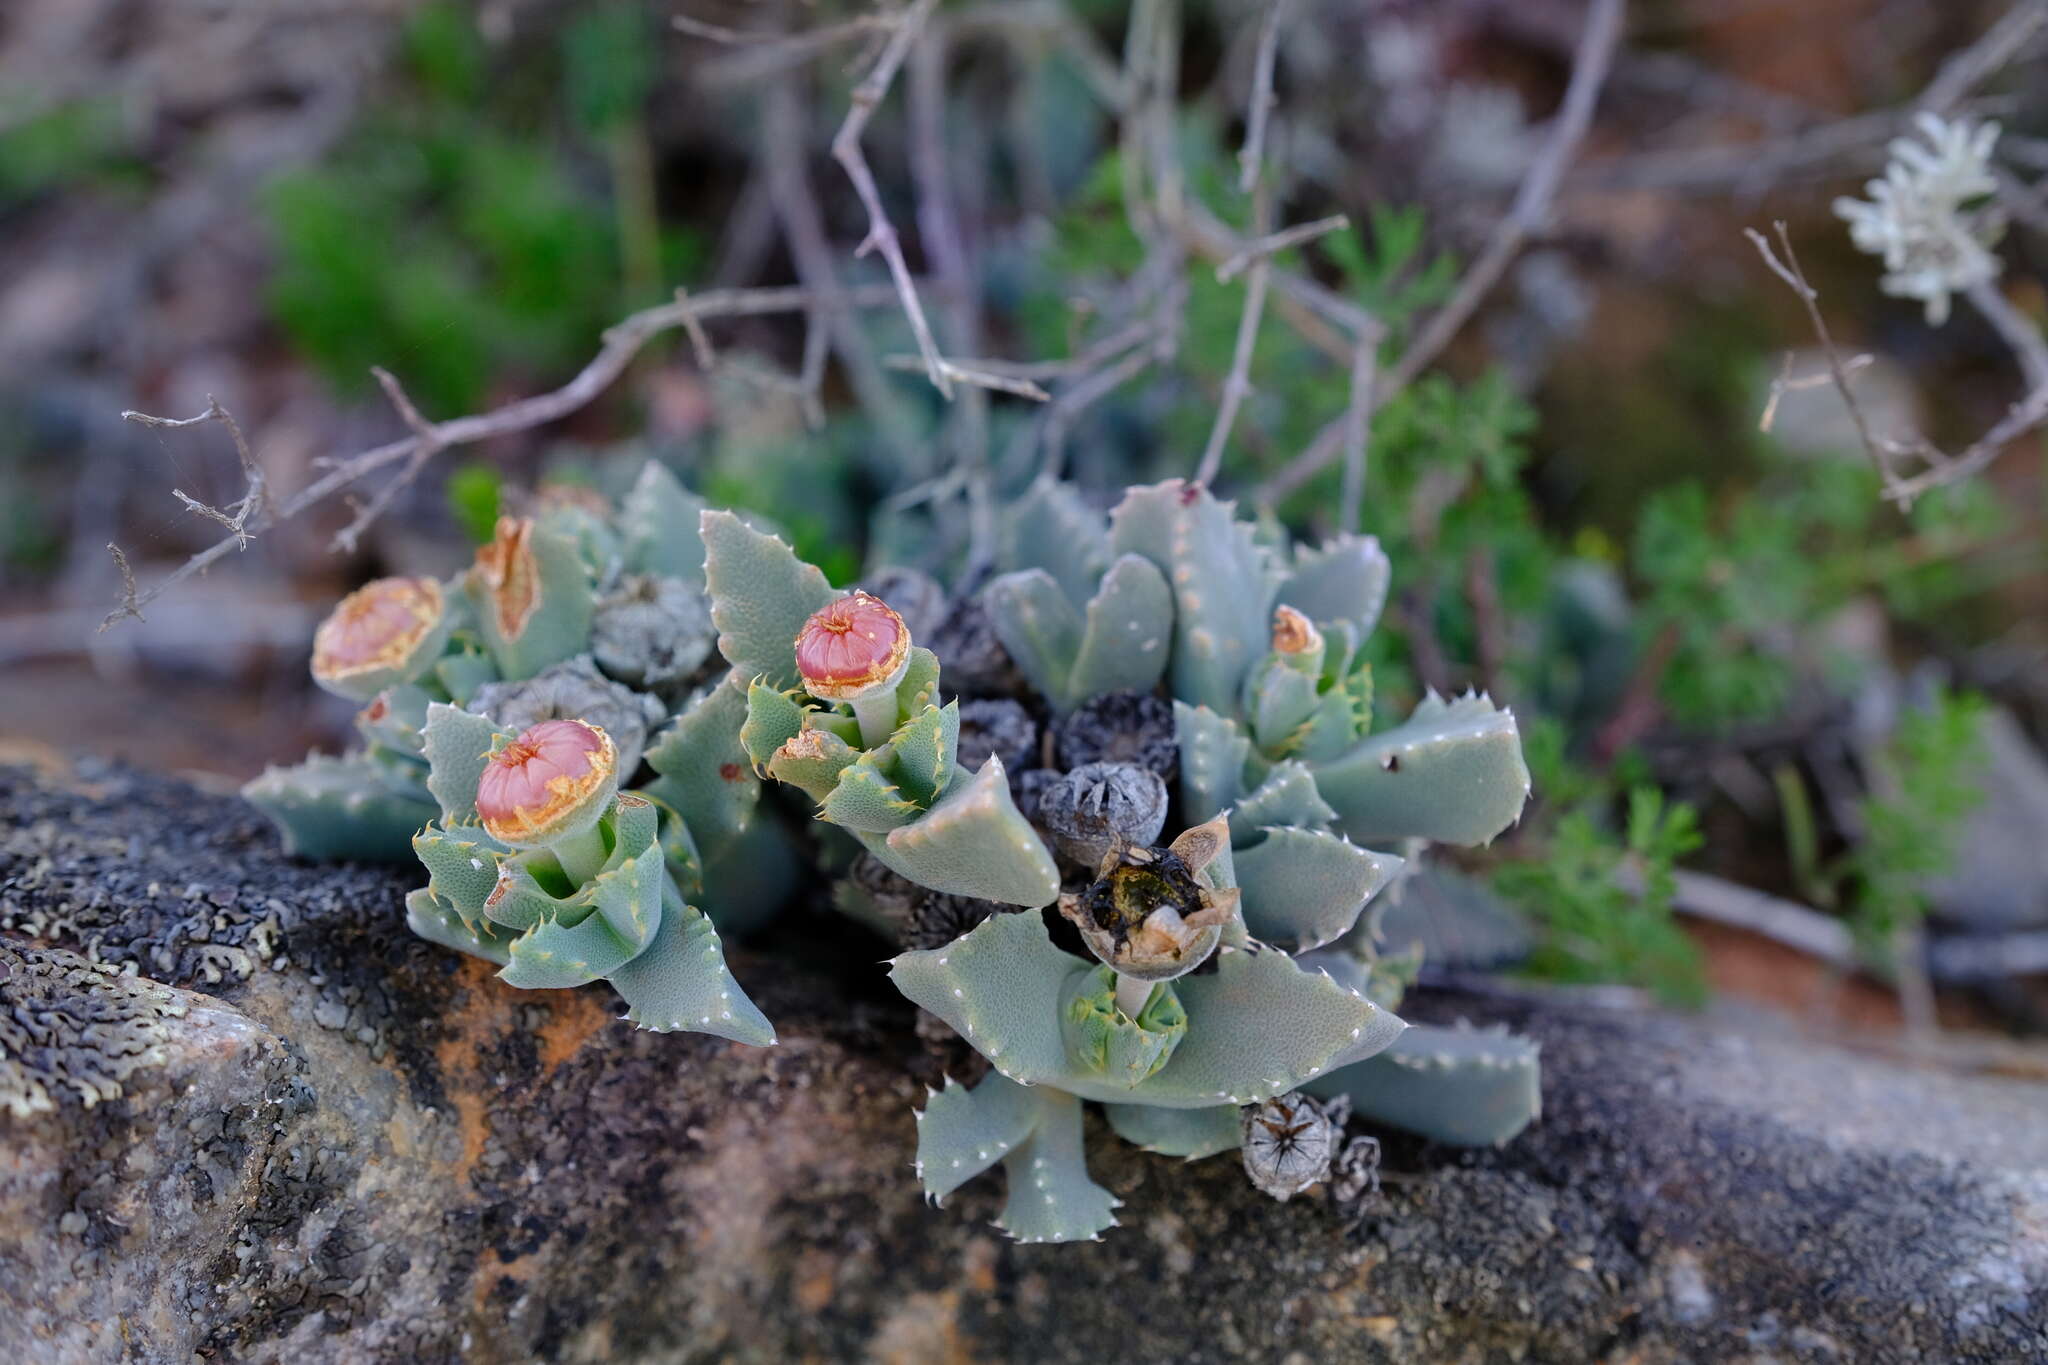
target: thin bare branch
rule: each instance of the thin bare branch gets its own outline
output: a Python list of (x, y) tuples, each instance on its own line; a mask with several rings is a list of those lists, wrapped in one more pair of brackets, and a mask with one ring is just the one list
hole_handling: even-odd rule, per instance
[[(432, 425), (443, 450), (539, 427), (580, 409), (615, 382), (638, 352), (655, 336), (685, 325), (685, 319), (760, 315), (780, 312), (885, 306), (896, 298), (892, 286), (876, 286), (844, 290), (829, 301), (802, 287), (711, 291), (632, 314), (605, 332), (600, 350), (568, 384), (489, 412)], [(425, 441), (417, 432), (334, 463), (324, 475), (289, 498), (266, 504), (241, 533), (230, 535), (194, 555), (144, 591), (138, 591), (129, 562), (118, 546), (109, 546), (124, 582), (122, 598), (100, 628), (131, 618), (140, 619), (144, 607), (269, 528), (289, 520), (349, 488), (381, 468), (416, 457)], [(193, 423), (147, 419), (152, 425), (179, 426)]]
[[(707, 374), (716, 367), (716, 352), (701, 319), (694, 312), (686, 315), (683, 324), (699, 369)], [(674, 296), (678, 303), (688, 302), (687, 290), (679, 287)]]
[(1255, 239), (1217, 268), (1215, 274), (1218, 282), (1227, 283), (1255, 262), (1350, 226), (1349, 216), (1341, 213), (1277, 231)]
[(1804, 276), (1783, 221), (1776, 221), (1774, 230), (1784, 250), (1784, 260), (1780, 260), (1765, 237), (1754, 229), (1744, 230), (1768, 267), (1790, 287), (1803, 304), (1821, 347), (1834, 383), (1841, 394), (1863, 448), (1888, 485), (1895, 479), (1890, 447), (1882, 444), (1874, 437), (1866, 415), (1849, 382), (1849, 370), (1818, 306), (1818, 295)]
[(1245, 140), (1239, 156), (1240, 166), (1239, 190), (1247, 194), (1252, 192), (1260, 177), (1269, 112), (1274, 100), (1274, 85), (1278, 35), (1291, 0), (1271, 0), (1262, 22), (1255, 60), (1252, 90), (1247, 107)]
[[(1803, 376), (1793, 376), (1794, 353), (1788, 351), (1782, 361), (1780, 372), (1770, 385), (1767, 401), (1758, 423), (1758, 431), (1767, 434), (1772, 431), (1779, 406), (1784, 395), (1832, 385), (1835, 381), (1833, 375), (1827, 372)], [(1876, 357), (1865, 353), (1849, 357), (1843, 364), (1844, 373), (1851, 375), (1872, 364)]]
[(1626, 0), (1592, 0), (1591, 11), (1574, 54), (1570, 80), (1561, 106), (1543, 146), (1527, 172), (1508, 214), (1501, 220), (1477, 261), (1464, 275), (1451, 299), (1430, 318), (1389, 372), (1383, 391), (1385, 397), (1400, 392), (1438, 357), (1496, 285), (1530, 236), (1545, 226), (1561, 177), (1585, 136), (1623, 27)]
[(118, 543), (109, 542), (107, 548), (113, 559), (122, 582), (122, 592), (119, 604), (101, 623), (99, 630), (103, 631), (118, 621), (129, 619), (140, 621), (145, 620), (141, 609), (142, 603), (138, 596), (137, 584), (131, 565)]
[(943, 363), (898, 240), (859, 142), (873, 113), (884, 97), (937, 0), (915, 0), (895, 29), (873, 69), (854, 90), (846, 116), (832, 142), (832, 154), (846, 172), (869, 215), (869, 232), (855, 254), (863, 257), (873, 250), (881, 254), (896, 286), (931, 381), (947, 399), (953, 397), (952, 380)]
[(1946, 59), (1914, 105), (1915, 110), (1943, 114), (1985, 80), (2020, 56), (2048, 23), (2048, 0), (2020, 0), (1973, 44)]
[(217, 522), (233, 534), (238, 548), (245, 548), (250, 537), (252, 520), (260, 519), (265, 504), (266, 480), (236, 419), (209, 393), (207, 409), (196, 417), (185, 419), (167, 419), (131, 410), (122, 412), (123, 419), (147, 427), (166, 430), (183, 429), (217, 421), (227, 428), (235, 448), (245, 484), (244, 492), (231, 512), (191, 497), (179, 489), (172, 489), (172, 496), (190, 511)]
[[(1221, 459), (1242, 401), (1251, 393), (1249, 370), (1262, 317), (1271, 273), (1270, 255), (1260, 254), (1253, 259), (1247, 281), (1245, 300), (1234, 345), (1231, 367), (1224, 382), (1216, 414), (1194, 481), (1205, 486), (1212, 483), (1220, 467)], [(1254, 184), (1254, 231), (1263, 234), (1270, 209), (1270, 193), (1263, 179)]]

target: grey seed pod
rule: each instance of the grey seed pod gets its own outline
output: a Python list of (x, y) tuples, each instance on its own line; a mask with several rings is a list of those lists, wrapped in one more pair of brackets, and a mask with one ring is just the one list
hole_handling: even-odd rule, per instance
[(1020, 813), (1033, 825), (1043, 830), (1042, 807), (1044, 794), (1063, 776), (1057, 769), (1031, 768), (1020, 771), (1011, 770), (1010, 783), (1015, 803)]
[(996, 636), (987, 613), (977, 597), (956, 598), (944, 619), (926, 642), (940, 660), (946, 687), (965, 695), (1007, 695), (1019, 692), (1024, 685), (1006, 649)]
[(1019, 773), (1028, 768), (1037, 750), (1039, 736), (1038, 727), (1022, 705), (1011, 699), (964, 700), (960, 705), (960, 724), (956, 760), (971, 772), (979, 770), (991, 755), (1001, 758), (1006, 773)]
[(1101, 694), (1085, 702), (1059, 722), (1055, 737), (1060, 763), (1069, 769), (1099, 762), (1136, 763), (1153, 771), (1167, 784), (1174, 782), (1178, 767), (1177, 730), (1171, 704), (1151, 694), (1125, 691)]
[(628, 575), (596, 603), (592, 631), (592, 650), (596, 663), (608, 675), (634, 687), (668, 696), (682, 689), (713, 653), (717, 636), (703, 595), (679, 579), (655, 575)]
[(938, 630), (948, 610), (948, 601), (943, 587), (928, 574), (913, 568), (891, 566), (862, 578), (856, 586), (889, 605), (903, 620), (913, 640), (924, 642)]
[(601, 674), (589, 655), (579, 655), (554, 665), (529, 679), (488, 683), (476, 689), (466, 709), (489, 718), (499, 727), (514, 734), (540, 722), (553, 719), (579, 719), (602, 728), (615, 744), (619, 754), (618, 773), (622, 787), (638, 768), (648, 733), (668, 715), (667, 708), (658, 698), (634, 690)]
[(1092, 763), (1067, 773), (1040, 794), (1039, 815), (1064, 856), (1085, 867), (1096, 869), (1111, 850), (1126, 843), (1149, 847), (1163, 829), (1168, 805), (1168, 789), (1157, 774), (1133, 763)]
[(1281, 1202), (1329, 1177), (1342, 1130), (1315, 1100), (1297, 1092), (1291, 1092), (1243, 1109), (1241, 1153), (1245, 1169), (1254, 1186)]
[(1377, 1137), (1362, 1135), (1345, 1141), (1332, 1161), (1330, 1177), (1330, 1194), (1336, 1205), (1354, 1221), (1363, 1216), (1370, 1202), (1380, 1191), (1381, 1148)]

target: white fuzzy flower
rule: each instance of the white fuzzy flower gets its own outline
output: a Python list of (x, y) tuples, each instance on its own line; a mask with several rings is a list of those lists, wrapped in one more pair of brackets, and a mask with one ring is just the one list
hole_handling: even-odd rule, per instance
[(1996, 123), (1949, 122), (1925, 112), (1915, 120), (1925, 144), (1903, 136), (1891, 142), (1885, 176), (1866, 183), (1867, 200), (1838, 198), (1833, 211), (1849, 224), (1852, 240), (1859, 249), (1883, 259), (1887, 272), (1879, 284), (1887, 294), (1923, 300), (1929, 325), (1940, 326), (1949, 316), (1951, 293), (1995, 279), (2002, 265), (1990, 249), (2003, 231), (2003, 219), (1996, 209), (1976, 204), (1998, 188), (1988, 162), (2001, 128)]

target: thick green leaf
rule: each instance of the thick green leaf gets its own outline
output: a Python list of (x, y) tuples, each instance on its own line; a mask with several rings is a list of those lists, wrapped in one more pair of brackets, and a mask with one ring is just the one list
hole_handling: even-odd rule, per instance
[(886, 746), (860, 755), (856, 760), (841, 770), (838, 780), (819, 807), (819, 817), (857, 834), (882, 835), (905, 826), (925, 812), (883, 773), (890, 751)]
[(1485, 844), (1519, 818), (1530, 785), (1513, 713), (1496, 709), (1488, 698), (1471, 694), (1450, 702), (1431, 694), (1405, 724), (1367, 738), (1347, 754), (1315, 768), (1319, 792), (1337, 812), (1338, 827), (1355, 840), (1374, 841), (1413, 837), (1464, 845)]
[(651, 741), (644, 756), (658, 776), (643, 789), (646, 794), (672, 809), (685, 823), (701, 861), (716, 860), (750, 823), (760, 799), (760, 784), (752, 770), (750, 757), (740, 743), (739, 732), (747, 714), (747, 684), (737, 673), (728, 673), (721, 682), (689, 707)]
[(430, 768), (426, 785), (440, 805), (444, 825), (468, 824), (477, 821), (475, 802), (478, 785), (499, 732), (491, 720), (447, 704), (435, 703), (428, 708), (428, 718), (423, 733), (423, 749)]
[(701, 591), (705, 585), (704, 567), (705, 551), (698, 529), (705, 503), (687, 491), (665, 466), (650, 458), (621, 504), (618, 517), (625, 565), (630, 572), (657, 574), (680, 579)]
[(862, 843), (892, 870), (931, 890), (1012, 904), (1034, 906), (1051, 903), (1060, 892), (1057, 868), (1038, 835), (1014, 806), (1000, 760), (992, 756), (974, 776), (956, 770), (943, 797), (923, 816), (882, 836), (862, 836)]
[(1117, 1224), (1113, 1211), (1122, 1202), (1089, 1178), (1085, 1162), (1081, 1105), (1070, 1095), (1047, 1088), (1033, 1095), (1040, 1115), (1030, 1137), (1004, 1161), (1009, 1183), (1007, 1203), (996, 1224), (1020, 1242), (1068, 1242), (1098, 1239), (1101, 1232)]
[(401, 862), (410, 858), (412, 835), (436, 816), (434, 804), (392, 787), (390, 775), (362, 755), (338, 758), (312, 753), (303, 763), (287, 768), (271, 768), (242, 787), (242, 795), (277, 825), (286, 853), (313, 859), (354, 859)]
[(1242, 1137), (1240, 1109), (1234, 1105), (1192, 1109), (1172, 1109), (1148, 1105), (1106, 1104), (1103, 1109), (1110, 1125), (1119, 1137), (1147, 1151), (1191, 1161), (1240, 1148)]
[(1281, 584), (1276, 601), (1296, 608), (1318, 624), (1342, 621), (1355, 626), (1359, 640), (1370, 633), (1383, 607), (1390, 578), (1390, 566), (1375, 537), (1344, 534), (1315, 549), (1297, 551), (1293, 573)]
[(1378, 1056), (1331, 1072), (1305, 1087), (1317, 1096), (1349, 1095), (1357, 1115), (1441, 1142), (1472, 1146), (1502, 1143), (1515, 1136), (1541, 1113), (1540, 1068), (1537, 1044), (1499, 1029), (1449, 1028), (1420, 1025), (1411, 1028)]
[(706, 510), (698, 520), (705, 551), (705, 577), (721, 652), (737, 673), (746, 678), (763, 677), (774, 687), (790, 689), (800, 686), (793, 642), (811, 615), (840, 596), (817, 568), (801, 561), (781, 539), (754, 530), (728, 511)]
[(484, 917), (486, 901), (498, 883), (498, 858), (508, 850), (476, 825), (443, 826), (430, 824), (412, 840), (414, 851), (429, 874), (427, 891), (472, 925)]
[(423, 888), (408, 893), (405, 903), (408, 927), (420, 937), (467, 954), (500, 964), (507, 961), (510, 940), (486, 923), (480, 923), (472, 930), (450, 906)]
[(1229, 817), (1233, 845), (1241, 847), (1255, 841), (1266, 826), (1283, 825), (1310, 829), (1321, 828), (1334, 818), (1335, 812), (1321, 799), (1313, 776), (1305, 765), (1291, 761), (1277, 764), (1259, 787), (1232, 806)]
[(1235, 848), (1233, 854), (1242, 894), (1241, 908), (1246, 926), (1254, 937), (1292, 952), (1309, 951), (1336, 940), (1350, 930), (1367, 901), (1384, 886), (1403, 863), (1400, 858), (1364, 850), (1334, 834), (1297, 828), (1268, 827), (1259, 842)]
[(1270, 648), (1269, 610), (1277, 579), (1271, 552), (1255, 542), (1252, 525), (1235, 521), (1233, 505), (1217, 501), (1203, 488), (1175, 478), (1156, 485), (1130, 489), (1111, 516), (1111, 549), (1120, 554), (1138, 554), (1152, 561), (1170, 583), (1175, 595), (1176, 625), (1171, 666), (1172, 690), (1176, 697), (1226, 714), (1238, 704), (1245, 674)]
[(1071, 704), (1102, 693), (1122, 690), (1149, 692), (1155, 687), (1169, 662), (1174, 620), (1174, 598), (1166, 579), (1152, 562), (1134, 554), (1117, 558), (1088, 605), (1077, 652), (1067, 679)]
[(957, 699), (943, 707), (929, 706), (897, 730), (890, 740), (890, 774), (904, 795), (922, 808), (928, 808), (943, 793), (955, 768), (959, 729), (959, 707)]
[(791, 694), (756, 679), (746, 686), (745, 718), (738, 733), (739, 743), (756, 769), (764, 768), (775, 753), (805, 727), (806, 707)]
[(725, 962), (718, 933), (704, 913), (684, 903), (672, 887), (665, 893), (661, 925), (649, 947), (608, 978), (628, 1006), (627, 1018), (648, 1029), (663, 1032), (681, 1030), (707, 1033), (753, 1045), (766, 1046), (775, 1043), (774, 1029), (733, 978)]
[(1206, 822), (1235, 803), (1241, 790), (1250, 742), (1231, 720), (1206, 707), (1198, 707), (1176, 700), (1174, 706), (1180, 755), (1180, 778), (1183, 819), (1190, 826)]
[(1052, 575), (1070, 604), (1088, 601), (1111, 561), (1105, 515), (1088, 505), (1071, 485), (1040, 479), (1003, 512), (997, 562), (1005, 572), (1038, 569)]
[(1082, 617), (1051, 575), (1040, 568), (1003, 575), (989, 584), (982, 594), (993, 630), (1021, 672), (1058, 710), (1066, 710), (1080, 699), (1071, 691), (1075, 660), (1080, 650), (1084, 625)]
[(1216, 972), (1180, 977), (1174, 984), (1187, 1020), (1187, 1033), (1163, 1068), (1134, 1086), (1083, 1071), (1071, 1061), (1057, 1020), (1063, 994), (1079, 960), (1052, 944), (1039, 914), (998, 914), (942, 949), (902, 954), (891, 963), (892, 980), (908, 998), (946, 1021), (1007, 1076), (1023, 1084), (1054, 1086), (1084, 1098), (1190, 1109), (1255, 1102), (1282, 1093), (1344, 1058), (1354, 1061), (1386, 1045), (1403, 1027), (1400, 1020), (1320, 973), (1304, 972), (1279, 951), (1219, 951)]
[(918, 1141), (916, 1167), (927, 1196), (938, 1201), (975, 1176), (991, 1168), (1027, 1139), (1041, 1117), (1034, 1092), (992, 1071), (971, 1089), (949, 1079), (942, 1090), (930, 1094), (926, 1107), (916, 1115)]

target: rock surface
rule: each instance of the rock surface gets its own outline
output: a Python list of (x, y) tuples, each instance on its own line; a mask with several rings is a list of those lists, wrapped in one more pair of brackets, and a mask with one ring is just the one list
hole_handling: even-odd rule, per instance
[[(515, 993), (474, 964), (412, 940), (401, 924), (402, 872), (293, 864), (238, 802), (130, 771), (92, 766), (60, 779), (0, 769), (0, 1359), (10, 1361), (1122, 1361), (2015, 1361), (2048, 1358), (2048, 1085), (1918, 1070), (1651, 1014), (1419, 996), (1413, 1016), (1505, 1018), (1543, 1040), (1548, 1113), (1505, 1150), (1464, 1153), (1388, 1138), (1388, 1190), (1354, 1231), (1312, 1196), (1282, 1206), (1254, 1193), (1229, 1157), (1186, 1165), (1123, 1148), (1094, 1124), (1093, 1172), (1123, 1198), (1122, 1226), (1097, 1245), (1013, 1246), (988, 1226), (1001, 1201), (994, 1176), (929, 1209), (911, 1180), (912, 1104), (934, 1073), (906, 1008), (861, 973), (823, 974), (865, 951), (825, 916), (783, 922), (776, 959), (737, 953), (734, 966), (785, 1040), (773, 1050), (631, 1031), (605, 991)], [(112, 977), (86, 958), (162, 983)]]

